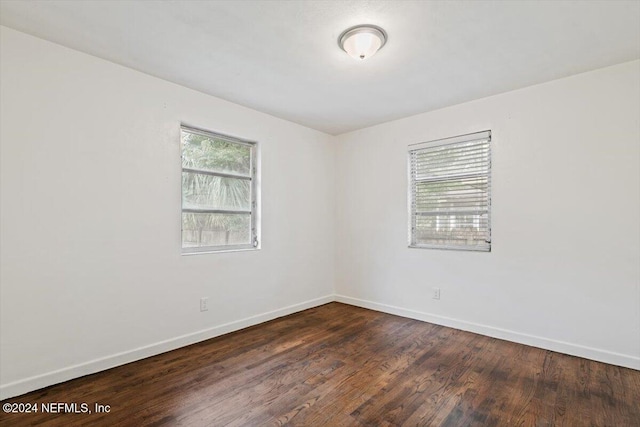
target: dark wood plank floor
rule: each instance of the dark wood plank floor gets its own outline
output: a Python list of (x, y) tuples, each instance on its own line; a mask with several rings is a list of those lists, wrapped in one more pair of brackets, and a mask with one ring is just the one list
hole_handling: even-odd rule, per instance
[(499, 340), (461, 331), (336, 303), (322, 306), (201, 343), (41, 390), (2, 402), (70, 402), (110, 405), (110, 413), (74, 414), (0, 414), (0, 425), (19, 425), (242, 426), (292, 425), (309, 426), (520, 426), (640, 426), (640, 372)]

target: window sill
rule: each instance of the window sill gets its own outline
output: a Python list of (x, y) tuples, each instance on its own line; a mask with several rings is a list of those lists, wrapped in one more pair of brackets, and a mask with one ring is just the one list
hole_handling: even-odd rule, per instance
[(485, 252), (490, 253), (492, 248), (482, 247), (458, 246), (449, 246), (441, 245), (443, 246), (435, 245), (408, 245), (408, 249), (430, 249), (453, 250), (461, 251), (480, 252)]
[(250, 248), (240, 248), (218, 249), (199, 250), (195, 251), (187, 251), (183, 250), (181, 254), (183, 256), (188, 256), (206, 254), (226, 253), (237, 252), (241, 252), (256, 251), (260, 250), (260, 247), (252, 247)]

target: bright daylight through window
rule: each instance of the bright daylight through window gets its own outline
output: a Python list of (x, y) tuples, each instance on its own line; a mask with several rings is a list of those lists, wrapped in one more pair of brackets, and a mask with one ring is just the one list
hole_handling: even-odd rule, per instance
[(410, 247), (491, 251), (490, 199), (491, 179), (491, 160), (490, 153), (491, 131), (477, 133), (412, 145), (409, 149), (410, 188), (409, 192), (410, 216)]
[(191, 253), (227, 250), (252, 249), (258, 247), (257, 220), (256, 148), (255, 143), (182, 126), (181, 131), (182, 163), (182, 253)]

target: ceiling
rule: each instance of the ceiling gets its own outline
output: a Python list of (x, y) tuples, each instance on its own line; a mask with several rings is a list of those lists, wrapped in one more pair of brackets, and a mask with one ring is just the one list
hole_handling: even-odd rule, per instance
[[(0, 9), (1, 24), (227, 100), (331, 134), (337, 134), (602, 67), (640, 58), (640, 2), (636, 1), (306, 1), (23, 1), (1, 0)], [(388, 43), (373, 58), (356, 62), (338, 47), (337, 39), (345, 28), (364, 23), (379, 25), (389, 34)]]

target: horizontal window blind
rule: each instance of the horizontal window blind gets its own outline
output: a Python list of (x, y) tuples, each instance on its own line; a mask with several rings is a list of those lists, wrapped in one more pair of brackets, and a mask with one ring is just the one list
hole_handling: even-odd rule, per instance
[(490, 149), (491, 131), (477, 133), (409, 146), (410, 192), (410, 247), (491, 251), (491, 242), (490, 208), (491, 204), (491, 153)]

